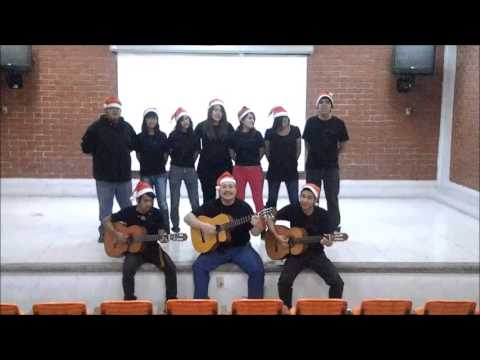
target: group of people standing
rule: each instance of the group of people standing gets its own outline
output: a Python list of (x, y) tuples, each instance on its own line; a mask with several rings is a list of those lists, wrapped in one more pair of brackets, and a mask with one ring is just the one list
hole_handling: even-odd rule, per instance
[[(232, 231), (232, 240), (208, 254), (201, 254), (193, 265), (196, 298), (208, 297), (208, 273), (224, 262), (236, 262), (249, 276), (249, 297), (256, 298), (263, 297), (263, 262), (249, 243), (250, 235), (256, 236), (265, 230), (265, 221), (256, 216), (250, 206), (244, 201), (246, 184), (250, 185), (256, 214), (265, 207), (263, 199), (264, 177), (260, 162), (265, 154), (269, 163), (266, 178), (268, 185), (267, 207), (276, 207), (281, 181), (286, 183), (290, 204), (278, 212), (276, 217), (291, 221), (292, 226), (302, 226), (314, 233), (332, 233), (340, 230), (340, 214), (338, 204), (339, 180), (338, 155), (345, 150), (345, 143), (349, 139), (345, 123), (331, 113), (334, 104), (333, 93), (321, 92), (316, 103), (318, 113), (307, 120), (303, 134), (298, 127), (291, 124), (287, 111), (279, 105), (270, 111), (274, 125), (263, 135), (255, 129), (256, 114), (245, 105), (238, 112), (238, 125), (236, 129), (228, 122), (223, 100), (212, 99), (208, 105), (207, 119), (195, 126), (186, 109), (179, 107), (171, 117), (177, 122), (175, 128), (168, 136), (160, 130), (158, 111), (154, 108), (145, 109), (143, 116), (142, 131), (137, 135), (130, 124), (121, 117), (121, 103), (117, 97), (108, 97), (104, 102), (105, 113), (88, 128), (82, 139), (82, 151), (93, 156), (93, 174), (95, 179), (99, 204), (100, 242), (105, 228), (113, 232), (112, 222), (124, 221), (131, 225), (135, 224), (144, 225), (150, 233), (170, 232), (170, 219), (173, 232), (179, 232), (179, 204), (181, 181), (185, 182), (192, 211), (183, 220), (190, 226), (200, 229), (205, 233), (215, 233), (215, 227), (197, 220), (199, 215), (215, 216), (220, 213), (229, 214), (235, 218), (251, 214), (251, 222)], [(126, 300), (134, 298), (133, 276), (144, 261), (153, 262), (166, 272), (167, 298), (176, 298), (176, 279), (174, 262), (154, 243), (141, 254), (127, 254), (124, 264), (124, 291)], [(287, 307), (291, 307), (291, 287), (297, 274), (313, 261), (320, 275), (334, 286), (333, 297), (341, 297), (343, 284), (332, 263), (319, 256), (308, 256), (300, 262), (287, 259), (279, 283), (279, 294)], [(301, 138), (306, 146), (306, 184), (299, 193), (298, 159), (301, 153)], [(134, 150), (140, 163), (140, 182), (132, 196), (130, 154)], [(328, 212), (317, 206), (323, 181)], [(311, 248), (314, 254), (323, 254), (323, 244), (332, 245), (328, 241)], [(111, 215), (114, 196), (122, 210)], [(166, 197), (167, 178), (170, 185), (170, 215)], [(198, 179), (201, 184), (203, 203), (200, 207), (198, 189)], [(158, 213), (152, 204), (156, 196), (159, 207)], [(167, 173), (165, 166), (170, 155), (170, 169)], [(131, 203), (136, 198), (137, 206)]]

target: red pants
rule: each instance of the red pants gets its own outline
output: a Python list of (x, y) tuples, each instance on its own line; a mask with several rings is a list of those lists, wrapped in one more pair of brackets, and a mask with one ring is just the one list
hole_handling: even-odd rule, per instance
[(255, 209), (257, 213), (264, 208), (263, 195), (263, 187), (264, 183), (263, 172), (261, 166), (234, 166), (233, 171), (233, 175), (237, 183), (236, 185), (237, 191), (237, 198), (245, 201), (245, 191), (247, 182), (249, 183), (252, 194), (253, 200), (255, 205)]

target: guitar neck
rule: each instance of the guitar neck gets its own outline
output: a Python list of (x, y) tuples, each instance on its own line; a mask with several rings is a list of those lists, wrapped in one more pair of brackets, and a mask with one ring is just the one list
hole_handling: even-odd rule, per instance
[(162, 235), (154, 234), (156, 235), (150, 235), (148, 234), (146, 235), (139, 236), (135, 236), (132, 238), (136, 241), (145, 242), (155, 242), (157, 241), (164, 242), (168, 240), (168, 234)]
[[(319, 243), (322, 238), (326, 238), (326, 236), (322, 235), (318, 235), (316, 236), (308, 236), (290, 240), (294, 243), (311, 244), (315, 243)], [(346, 240), (347, 236), (343, 234), (338, 238), (336, 237), (330, 240), (335, 241), (342, 241)]]
[(230, 230), (236, 227), (246, 223), (250, 221), (252, 217), (252, 215), (250, 215), (237, 219), (233, 220), (225, 224), (221, 225), (222, 229), (225, 230)]

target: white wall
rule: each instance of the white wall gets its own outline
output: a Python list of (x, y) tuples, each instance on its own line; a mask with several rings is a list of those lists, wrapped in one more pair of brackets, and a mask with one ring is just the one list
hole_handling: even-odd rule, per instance
[[(291, 122), (303, 131), (306, 109), (306, 89), (307, 63), (306, 56), (215, 55), (142, 54), (130, 54), (118, 53), (118, 85), (119, 97), (123, 104), (123, 117), (130, 122), (137, 132), (141, 132), (141, 127), (143, 111), (148, 107), (158, 107), (160, 118), (160, 129), (168, 134), (175, 127), (175, 122), (170, 120), (172, 114), (180, 105), (190, 112), (194, 125), (206, 119), (208, 103), (211, 99), (218, 97), (225, 102), (228, 121), (236, 128), (238, 124), (237, 111), (244, 105), (250, 107), (256, 115), (256, 128), (264, 135), (266, 129), (271, 127), (273, 122), (268, 115), (272, 107), (282, 105), (289, 113)], [(138, 170), (140, 165), (132, 153), (132, 169)], [(303, 171), (303, 153), (299, 163), (299, 171)], [(263, 158), (262, 167), (266, 170), (269, 163)]]

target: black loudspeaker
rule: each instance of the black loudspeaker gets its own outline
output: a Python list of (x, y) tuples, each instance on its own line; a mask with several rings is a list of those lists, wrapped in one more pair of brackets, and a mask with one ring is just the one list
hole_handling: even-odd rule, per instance
[(32, 66), (32, 45), (0, 45), (0, 67), (5, 70), (13, 70), (18, 73), (27, 72), (31, 70)]

